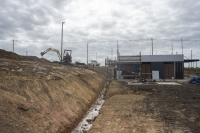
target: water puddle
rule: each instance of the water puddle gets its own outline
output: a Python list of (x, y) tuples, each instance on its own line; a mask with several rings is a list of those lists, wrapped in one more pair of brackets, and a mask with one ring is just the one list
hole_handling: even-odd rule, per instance
[(78, 125), (72, 132), (73, 133), (86, 133), (92, 126), (93, 122), (98, 115), (99, 115), (99, 111), (105, 101), (104, 98), (105, 93), (107, 89), (106, 86), (107, 85), (110, 83), (108, 81), (104, 86), (103, 90), (102, 91), (99, 95), (95, 102), (94, 103), (91, 107), (87, 112), (83, 119), (81, 121)]

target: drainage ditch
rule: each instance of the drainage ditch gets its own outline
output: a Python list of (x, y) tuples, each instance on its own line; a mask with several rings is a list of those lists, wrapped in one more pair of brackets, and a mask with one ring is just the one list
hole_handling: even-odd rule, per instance
[(99, 110), (100, 110), (102, 106), (105, 101), (104, 99), (105, 93), (107, 89), (107, 84), (108, 86), (109, 82), (106, 82), (102, 91), (99, 95), (95, 102), (94, 103), (89, 110), (88, 110), (86, 114), (78, 125), (72, 132), (73, 133), (86, 133), (92, 126), (92, 125), (96, 118), (99, 114)]

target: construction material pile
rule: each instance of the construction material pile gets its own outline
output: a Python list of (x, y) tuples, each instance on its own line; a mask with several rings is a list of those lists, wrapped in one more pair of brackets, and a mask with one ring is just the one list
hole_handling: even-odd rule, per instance
[(21, 59), (20, 55), (18, 55), (15, 53), (7, 51), (0, 49), (0, 58), (4, 58), (14, 60), (21, 60)]
[(39, 58), (36, 56), (21, 56), (21, 60), (30, 61), (38, 62), (45, 63), (50, 63), (50, 61), (44, 58)]
[(4, 58), (12, 60), (21, 61), (28, 61), (41, 62), (46, 63), (51, 62), (46, 59), (44, 58), (39, 58), (36, 56), (22, 56), (12, 52), (7, 51), (0, 49), (0, 58)]

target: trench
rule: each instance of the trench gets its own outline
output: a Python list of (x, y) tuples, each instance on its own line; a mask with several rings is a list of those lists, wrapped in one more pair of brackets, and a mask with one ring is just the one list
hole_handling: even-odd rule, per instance
[(86, 114), (82, 119), (81, 121), (77, 126), (71, 133), (86, 133), (91, 128), (93, 123), (98, 115), (99, 115), (99, 111), (101, 108), (104, 102), (105, 102), (104, 98), (107, 88), (107, 84), (108, 86), (109, 82), (106, 82), (103, 89), (94, 103), (91, 107), (86, 113)]

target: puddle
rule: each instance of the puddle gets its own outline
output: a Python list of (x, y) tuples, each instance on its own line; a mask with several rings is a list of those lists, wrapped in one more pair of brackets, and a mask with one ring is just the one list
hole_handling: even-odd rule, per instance
[(103, 90), (102, 91), (99, 95), (95, 102), (94, 103), (91, 107), (87, 112), (83, 119), (81, 121), (78, 125), (72, 132), (73, 133), (86, 133), (92, 126), (93, 122), (98, 115), (99, 115), (99, 111), (105, 101), (104, 98), (105, 93), (107, 89), (106, 86), (107, 85), (110, 83), (108, 81), (104, 86)]

